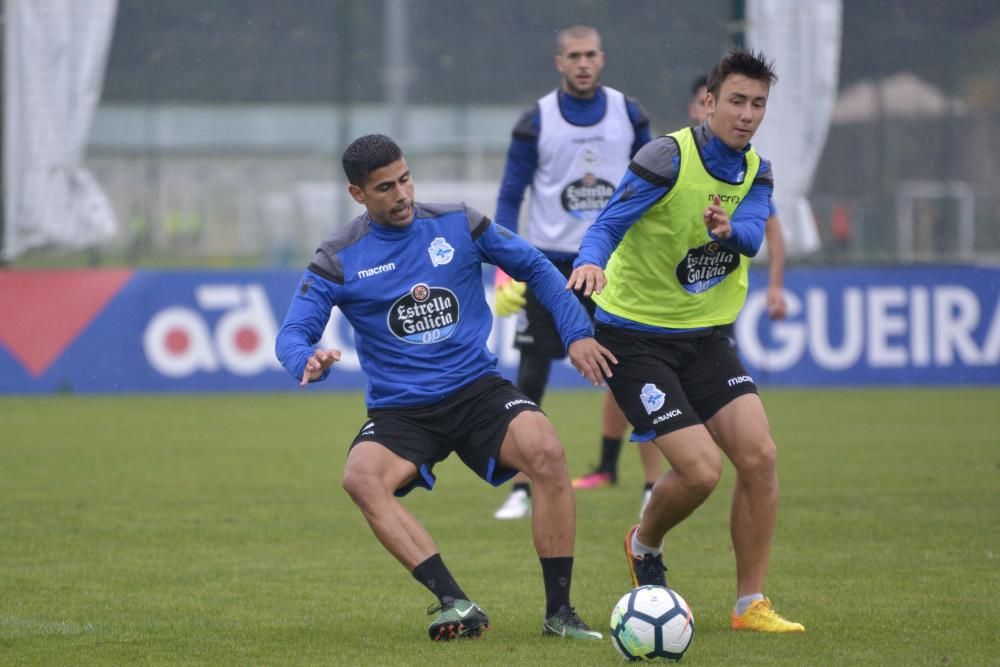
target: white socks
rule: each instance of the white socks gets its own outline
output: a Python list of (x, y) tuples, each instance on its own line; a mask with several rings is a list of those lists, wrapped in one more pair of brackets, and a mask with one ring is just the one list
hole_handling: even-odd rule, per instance
[(631, 540), (631, 548), (634, 555), (640, 557), (646, 554), (657, 555), (662, 554), (662, 543), (657, 547), (650, 547), (639, 542), (637, 536), (638, 532), (637, 530), (632, 533)]

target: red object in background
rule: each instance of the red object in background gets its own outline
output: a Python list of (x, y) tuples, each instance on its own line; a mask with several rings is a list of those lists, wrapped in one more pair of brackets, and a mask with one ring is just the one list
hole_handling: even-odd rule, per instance
[(838, 204), (833, 209), (831, 213), (831, 230), (834, 240), (839, 244), (847, 244), (852, 239), (853, 234), (850, 208), (845, 204)]
[(132, 270), (73, 270), (69, 271), (0, 271), (0, 343), (35, 377), (41, 376), (95, 318), (133, 275)]

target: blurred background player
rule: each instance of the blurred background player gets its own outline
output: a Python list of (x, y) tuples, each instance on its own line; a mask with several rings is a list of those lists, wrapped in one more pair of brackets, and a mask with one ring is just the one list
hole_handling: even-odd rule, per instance
[[(765, 237), (769, 263), (769, 280), (766, 295), (766, 305), (768, 316), (773, 320), (781, 320), (787, 316), (787, 303), (783, 288), (783, 279), (785, 263), (785, 246), (783, 233), (773, 198), (769, 202), (769, 215), (765, 224)], [(705, 100), (707, 93), (707, 76), (703, 75), (695, 79), (692, 85), (692, 97), (688, 105), (688, 114), (691, 121), (696, 126), (704, 122), (708, 116)], [(735, 344), (735, 336), (732, 323), (727, 328), (727, 334)]]
[(608, 383), (639, 437), (653, 440), (671, 465), (657, 483), (640, 523), (626, 532), (625, 549), (633, 585), (666, 585), (663, 551), (664, 536), (699, 507), (715, 489), (722, 473), (721, 449), (737, 472), (731, 505), (730, 529), (736, 563), (736, 601), (730, 618), (732, 629), (775, 633), (802, 632), (805, 628), (780, 616), (763, 593), (778, 508), (777, 451), (757, 388), (723, 328), (735, 321), (746, 299), (749, 261), (761, 247), (774, 181), (770, 165), (749, 144), (764, 118), (771, 85), (777, 80), (772, 63), (761, 54), (737, 48), (725, 56), (708, 74), (707, 121), (655, 139), (640, 150), (606, 208), (585, 235), (568, 286), (595, 296), (598, 340), (619, 360)]
[[(531, 187), (529, 209), (521, 236), (536, 247), (568, 278), (584, 233), (603, 208), (636, 151), (650, 140), (649, 120), (638, 101), (599, 83), (605, 60), (598, 31), (590, 26), (574, 25), (558, 31), (555, 67), (561, 75), (561, 86), (538, 100), (515, 124), (497, 202), (496, 222), (517, 232), (520, 207), (526, 188)], [(520, 356), (516, 385), (530, 398), (541, 405), (553, 361), (566, 356), (550, 315), (526, 286), (497, 271), (496, 311), (501, 317), (520, 312), (515, 344)], [(575, 489), (596, 488), (616, 483), (619, 453), (628, 423), (609, 391), (603, 404), (601, 456), (596, 471), (572, 481)], [(516, 519), (531, 515), (531, 489), (527, 476), (517, 475), (510, 494), (494, 516), (498, 519)], [(640, 445), (645, 474), (643, 506), (660, 471), (661, 457), (651, 445)], [(583, 304), (593, 313), (593, 302), (583, 297)]]

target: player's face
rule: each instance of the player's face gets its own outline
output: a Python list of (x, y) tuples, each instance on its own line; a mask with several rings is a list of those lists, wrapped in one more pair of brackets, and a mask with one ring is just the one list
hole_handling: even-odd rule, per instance
[(709, 115), (709, 124), (714, 134), (729, 147), (740, 150), (748, 145), (764, 117), (769, 89), (767, 82), (748, 78), (739, 74), (731, 74), (724, 79), (720, 87), (718, 97), (709, 92), (706, 98), (706, 108)]
[(599, 36), (591, 35), (581, 38), (565, 37), (562, 41), (560, 53), (555, 56), (555, 64), (563, 79), (562, 86), (563, 90), (577, 97), (588, 98), (593, 96), (599, 84), (600, 75), (604, 65), (604, 55), (600, 48)]
[(370, 172), (363, 187), (349, 185), (349, 192), (356, 201), (365, 206), (372, 220), (378, 223), (393, 227), (406, 227), (412, 223), (414, 215), (413, 203), (414, 187), (410, 171), (404, 158), (385, 166)]
[(688, 106), (688, 111), (689, 117), (693, 124), (698, 125), (702, 123), (707, 118), (708, 114), (706, 107), (706, 102), (707, 88), (701, 85), (693, 96)]

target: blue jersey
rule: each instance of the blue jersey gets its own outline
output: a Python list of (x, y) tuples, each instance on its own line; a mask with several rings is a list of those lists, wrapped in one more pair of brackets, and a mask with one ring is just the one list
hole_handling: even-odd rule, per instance
[(320, 246), (299, 284), (276, 340), (276, 356), (291, 375), (299, 379), (336, 305), (353, 327), (359, 361), (367, 377), (366, 401), (369, 408), (428, 405), (440, 401), (461, 387), (496, 370), (496, 358), (485, 346), (492, 327), (492, 313), (484, 294), (482, 262), (494, 264), (518, 280), (525, 281), (553, 315), (564, 345), (592, 335), (590, 320), (576, 297), (565, 289), (565, 278), (541, 253), (514, 234), (465, 205), (415, 204), (414, 223), (401, 229), (375, 223), (365, 214), (356, 218)]

